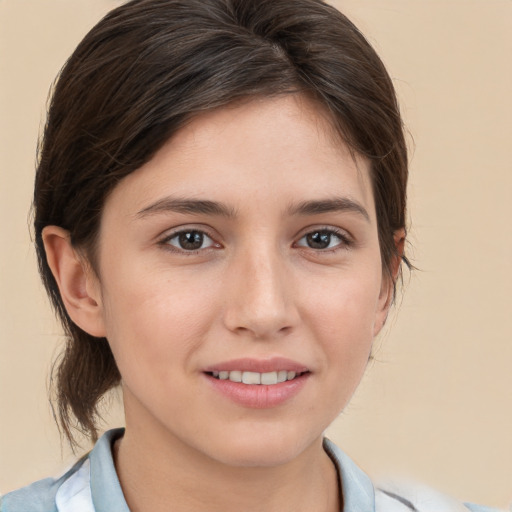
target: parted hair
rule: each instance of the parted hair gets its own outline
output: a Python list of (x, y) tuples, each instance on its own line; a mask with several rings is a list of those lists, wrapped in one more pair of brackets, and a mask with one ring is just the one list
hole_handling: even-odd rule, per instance
[(33, 203), (36, 247), (40, 274), (65, 331), (66, 344), (53, 369), (53, 403), (61, 429), (73, 445), (76, 428), (94, 441), (97, 437), (99, 401), (106, 392), (120, 383), (121, 378), (107, 340), (93, 337), (73, 323), (67, 313), (47, 261), (42, 236), (44, 226), (57, 225), (69, 231), (71, 244), (86, 256), (93, 269), (102, 210), (106, 198), (120, 180), (149, 161), (168, 139), (196, 115), (246, 99), (294, 93), (304, 94), (329, 112), (334, 127), (352, 151), (369, 159), (377, 217), (383, 271), (390, 275), (392, 263), (397, 254), (393, 234), (405, 226), (408, 165), (403, 126), (393, 85), (382, 61), (358, 29), (341, 12), (320, 0), (133, 0), (111, 11), (85, 36), (60, 72), (51, 97), (46, 124), (40, 142)]

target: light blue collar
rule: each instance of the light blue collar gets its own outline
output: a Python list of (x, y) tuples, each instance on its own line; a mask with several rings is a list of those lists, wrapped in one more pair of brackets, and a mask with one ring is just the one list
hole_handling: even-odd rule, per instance
[(324, 449), (331, 459), (336, 467), (338, 475), (343, 498), (343, 511), (370, 512), (375, 512), (375, 494), (374, 487), (370, 479), (343, 451), (327, 438), (324, 438), (323, 445)]
[(130, 512), (126, 503), (115, 468), (112, 453), (113, 442), (124, 434), (124, 429), (121, 428), (107, 431), (99, 440), (94, 447), (89, 456), (91, 467), (91, 491), (93, 504), (96, 512)]

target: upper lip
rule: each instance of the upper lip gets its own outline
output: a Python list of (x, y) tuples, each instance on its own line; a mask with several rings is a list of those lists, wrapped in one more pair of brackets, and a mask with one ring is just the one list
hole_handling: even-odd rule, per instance
[(301, 373), (305, 372), (310, 370), (305, 365), (289, 359), (281, 357), (273, 357), (268, 359), (241, 358), (215, 364), (207, 367), (203, 371), (207, 373), (225, 371), (237, 371), (235, 370), (263, 373), (286, 370)]

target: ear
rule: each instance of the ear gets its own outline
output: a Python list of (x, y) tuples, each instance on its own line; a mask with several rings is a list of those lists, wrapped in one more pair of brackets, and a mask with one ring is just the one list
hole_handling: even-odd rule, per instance
[(74, 323), (90, 335), (97, 337), (102, 337), (106, 336), (101, 298), (100, 283), (89, 264), (76, 252), (71, 243), (69, 232), (57, 226), (46, 226), (43, 230), (42, 235), (48, 263), (59, 288), (60, 294), (68, 314)]
[(402, 228), (394, 232), (394, 242), (396, 249), (396, 251), (390, 266), (390, 275), (383, 272), (381, 287), (378, 303), (378, 308), (375, 325), (374, 326), (374, 336), (377, 336), (386, 322), (389, 311), (394, 298), (395, 284), (398, 278), (401, 263), (404, 252), (405, 238), (405, 229)]

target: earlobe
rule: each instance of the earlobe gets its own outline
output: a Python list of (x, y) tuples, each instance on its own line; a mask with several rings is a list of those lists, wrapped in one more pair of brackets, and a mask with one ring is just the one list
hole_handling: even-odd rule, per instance
[(405, 240), (405, 229), (399, 229), (394, 234), (394, 242), (396, 249), (395, 255), (390, 266), (390, 274), (385, 274), (383, 275), (379, 299), (379, 309), (374, 327), (374, 336), (377, 336), (386, 322), (389, 311), (394, 299), (395, 287), (396, 282), (399, 276), (401, 262), (404, 254)]
[(42, 234), (48, 263), (59, 288), (62, 300), (70, 318), (83, 330), (93, 336), (98, 337), (106, 336), (103, 318), (103, 311), (98, 280), (93, 271), (80, 256), (71, 244), (69, 232), (57, 226), (45, 226)]

